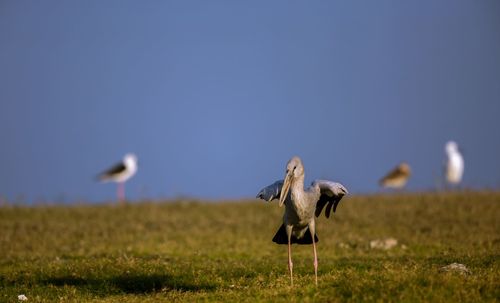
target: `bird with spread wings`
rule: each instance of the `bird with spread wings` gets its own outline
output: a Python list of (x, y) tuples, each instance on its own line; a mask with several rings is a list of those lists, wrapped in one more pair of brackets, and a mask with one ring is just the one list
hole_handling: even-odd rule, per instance
[(315, 225), (315, 217), (319, 217), (325, 207), (325, 215), (328, 219), (332, 211), (335, 212), (342, 197), (348, 193), (347, 189), (340, 183), (324, 180), (315, 180), (308, 189), (304, 189), (304, 168), (300, 157), (293, 157), (287, 164), (286, 174), (284, 180), (279, 180), (268, 186), (263, 188), (257, 195), (257, 197), (267, 201), (271, 201), (279, 198), (279, 207), (285, 205), (285, 210), (283, 218), (283, 223), (273, 238), (273, 242), (288, 245), (288, 266), (291, 284), (293, 285), (293, 265), (291, 255), (291, 244), (313, 244), (315, 280), (317, 286), (317, 273), (318, 265), (316, 247), (316, 242), (318, 242)]

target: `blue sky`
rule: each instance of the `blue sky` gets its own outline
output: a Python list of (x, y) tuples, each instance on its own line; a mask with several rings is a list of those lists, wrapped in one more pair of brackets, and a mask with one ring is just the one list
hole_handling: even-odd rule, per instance
[(127, 194), (130, 199), (188, 196), (210, 199), (252, 197), (263, 186), (283, 177), (286, 162), (293, 155), (302, 156), (306, 169), (306, 182), (321, 177), (342, 182), (354, 193), (378, 192), (377, 180), (400, 161), (409, 161), (414, 173), (408, 185), (409, 190), (432, 189), (441, 174), (445, 141), (455, 139), (465, 152), (464, 186), (476, 188), (500, 188), (500, 126), (500, 1), (402, 1), (11, 1), (0, 2), (0, 195), (10, 200), (41, 201), (103, 201), (116, 198), (114, 185), (96, 183), (92, 177), (117, 161), (127, 152), (137, 153), (140, 163), (138, 174), (127, 184)]

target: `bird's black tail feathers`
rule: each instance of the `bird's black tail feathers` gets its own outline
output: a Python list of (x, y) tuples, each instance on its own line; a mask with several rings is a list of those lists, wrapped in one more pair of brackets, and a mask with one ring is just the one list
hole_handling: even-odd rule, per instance
[[(288, 239), (286, 231), (286, 227), (283, 223), (273, 238), (273, 242), (274, 242), (278, 244), (283, 244), (287, 245), (288, 243)], [(291, 241), (292, 244), (296, 243), (297, 244), (312, 244), (312, 238), (310, 232), (308, 227), (303, 237), (299, 239), (292, 234)], [(319, 240), (316, 234), (315, 233), (314, 238), (315, 243), (319, 241)]]

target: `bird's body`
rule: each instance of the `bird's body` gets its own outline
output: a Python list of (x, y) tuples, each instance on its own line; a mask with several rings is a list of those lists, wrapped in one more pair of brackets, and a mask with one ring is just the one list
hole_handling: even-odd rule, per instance
[(283, 218), (284, 225), (293, 225), (293, 234), (298, 238), (302, 237), (310, 222), (315, 220), (314, 219), (315, 201), (319, 200), (319, 192), (316, 193), (314, 190), (309, 188), (304, 191), (303, 184), (304, 180), (302, 178), (293, 183), (290, 190), (291, 196), (285, 203), (285, 210)]
[[(285, 201), (285, 211), (283, 217), (283, 226), (293, 226), (292, 233), (292, 243), (305, 244), (312, 244), (312, 237), (308, 235), (308, 237), (304, 237), (309, 228), (309, 224), (314, 220), (315, 207), (320, 195), (319, 188), (318, 189), (311, 187), (304, 190), (303, 185), (303, 178), (301, 182), (294, 182), (290, 190), (290, 198)], [(286, 232), (282, 227), (280, 229), (273, 239), (274, 242), (280, 244), (288, 244)], [(315, 234), (315, 242), (319, 241), (318, 240)]]
[(292, 272), (293, 264), (291, 258), (291, 244), (295, 243), (300, 244), (313, 244), (315, 276), (317, 285), (317, 262), (316, 243), (318, 240), (316, 233), (315, 218), (319, 216), (326, 205), (325, 215), (328, 218), (332, 209), (334, 213), (337, 206), (341, 199), (347, 192), (346, 188), (341, 184), (324, 180), (315, 180), (310, 187), (304, 189), (304, 170), (301, 159), (297, 157), (293, 157), (288, 163), (285, 179), (277, 181), (261, 190), (257, 196), (262, 199), (270, 201), (279, 197), (279, 201), (280, 206), (285, 205), (285, 211), (283, 217), (283, 224), (274, 237), (273, 241), (278, 244), (287, 244), (289, 253), (289, 265), (290, 277), (293, 285), (293, 276)]
[(408, 181), (411, 175), (411, 167), (405, 162), (401, 163), (392, 170), (379, 181), (380, 186), (388, 188), (400, 189), (404, 187)]
[(445, 178), (448, 184), (454, 185), (458, 185), (462, 179), (464, 168), (464, 161), (456, 143), (451, 141), (446, 144), (445, 149), (446, 154), (447, 158), (445, 165)]
[(124, 183), (133, 176), (134, 176), (137, 171), (138, 167), (137, 162), (137, 157), (133, 154), (126, 154), (123, 159), (122, 162), (118, 163), (107, 170), (98, 175), (98, 179), (102, 182), (114, 182), (118, 184), (117, 192), (118, 200), (121, 201), (125, 200)]

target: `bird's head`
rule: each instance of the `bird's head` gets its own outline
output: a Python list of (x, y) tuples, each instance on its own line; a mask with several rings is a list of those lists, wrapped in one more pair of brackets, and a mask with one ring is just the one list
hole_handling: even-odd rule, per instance
[(296, 179), (304, 176), (304, 168), (302, 162), (300, 158), (295, 156), (289, 160), (287, 164), (286, 173), (284, 180), (283, 187), (282, 186), (279, 203), (280, 208), (284, 203), (290, 188), (294, 181)]
[(128, 167), (134, 166), (134, 168), (137, 164), (137, 157), (136, 155), (132, 153), (129, 153), (125, 155), (123, 159), (124, 164)]
[(399, 170), (403, 173), (407, 175), (410, 175), (411, 173), (411, 169), (409, 165), (405, 162), (402, 162), (398, 167)]

